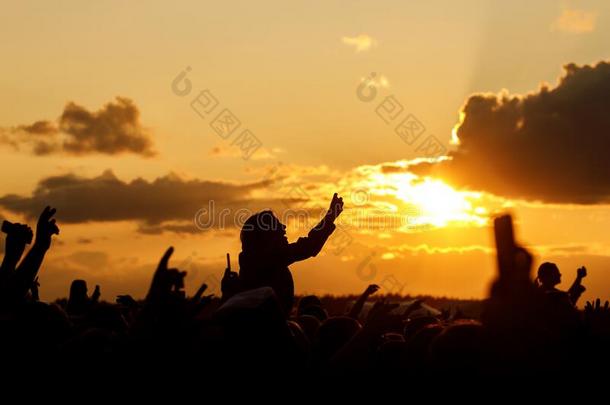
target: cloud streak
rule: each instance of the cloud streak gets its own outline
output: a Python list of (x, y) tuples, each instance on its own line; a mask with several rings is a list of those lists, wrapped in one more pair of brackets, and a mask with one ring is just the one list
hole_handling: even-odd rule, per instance
[(349, 37), (345, 36), (341, 39), (343, 43), (349, 46), (354, 47), (357, 53), (363, 52), (369, 50), (377, 45), (377, 41), (373, 38), (366, 34), (361, 34), (354, 37)]
[(569, 9), (563, 9), (562, 13), (551, 25), (551, 31), (558, 31), (578, 34), (591, 32), (595, 30), (597, 18), (597, 14), (598, 13), (575, 9)]

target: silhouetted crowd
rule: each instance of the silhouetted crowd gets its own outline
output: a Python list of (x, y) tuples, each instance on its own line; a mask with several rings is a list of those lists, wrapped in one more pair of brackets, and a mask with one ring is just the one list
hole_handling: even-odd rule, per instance
[[(343, 209), (343, 200), (335, 194), (326, 214), (307, 236), (289, 244), (286, 238), (286, 228), (270, 210), (250, 216), (241, 230), (242, 251), (239, 256), (239, 272), (232, 271), (228, 262), (221, 283), (221, 298), (205, 294), (207, 286), (203, 284), (194, 296), (185, 296), (184, 271), (171, 267), (169, 263), (173, 248), (166, 251), (154, 272), (148, 293), (143, 300), (136, 300), (129, 295), (119, 295), (114, 303), (100, 301), (100, 286), (90, 294), (85, 280), (73, 280), (67, 300), (48, 303), (40, 301), (37, 275), (53, 239), (60, 231), (54, 220), (55, 209), (44, 208), (34, 232), (26, 225), (5, 221), (2, 228), (6, 235), (5, 254), (0, 270), (0, 356), (3, 362), (64, 364), (79, 365), (74, 369), (86, 371), (92, 364), (122, 367), (154, 367), (166, 362), (208, 370), (228, 371), (238, 375), (283, 376), (305, 375), (322, 379), (357, 376), (400, 376), (407, 380), (463, 376), (560, 376), (609, 364), (610, 310), (608, 302), (587, 302), (584, 310), (577, 309), (576, 304), (584, 289), (585, 267), (578, 269), (575, 282), (567, 292), (557, 290), (562, 275), (554, 263), (544, 263), (539, 267), (536, 279), (532, 279), (532, 256), (513, 240), (511, 217), (498, 217), (494, 223), (498, 264), (498, 274), (485, 301), (480, 319), (467, 319), (424, 311), (422, 300), (415, 300), (404, 306), (381, 299), (367, 303), (380, 287), (371, 284), (344, 314), (329, 314), (317, 296), (305, 296), (296, 301), (290, 264), (318, 255), (335, 228), (334, 222)], [(22, 257), (28, 244), (30, 250)]]

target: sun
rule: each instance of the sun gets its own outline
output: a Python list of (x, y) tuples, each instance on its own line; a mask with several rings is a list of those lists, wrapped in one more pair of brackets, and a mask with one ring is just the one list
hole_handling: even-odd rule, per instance
[(361, 179), (350, 184), (350, 187), (359, 191), (357, 200), (352, 193), (352, 201), (356, 207), (347, 215), (356, 222), (364, 218), (368, 221), (373, 218), (384, 224), (388, 223), (392, 230), (408, 233), (447, 227), (478, 227), (488, 224), (490, 213), (495, 211), (497, 203), (485, 193), (455, 189), (440, 178), (422, 177), (408, 170), (409, 161), (394, 162), (394, 170), (384, 170), (380, 167), (372, 166), (365, 166), (359, 172)]
[(396, 197), (408, 205), (414, 208), (415, 215), (411, 222), (416, 225), (431, 225), (435, 227), (444, 227), (451, 224), (472, 225), (483, 225), (486, 221), (486, 209), (480, 206), (480, 193), (460, 191), (456, 190), (441, 180), (427, 178), (423, 180), (402, 182), (396, 186)]

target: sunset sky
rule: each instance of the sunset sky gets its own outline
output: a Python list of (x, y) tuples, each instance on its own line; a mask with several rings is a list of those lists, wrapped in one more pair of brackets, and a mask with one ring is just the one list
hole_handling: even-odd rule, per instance
[[(584, 299), (610, 297), (610, 164), (606, 155), (610, 144), (610, 4), (606, 1), (465, 1), (457, 2), (352, 1), (101, 2), (96, 3), (23, 1), (4, 4), (0, 16), (0, 156), (5, 174), (0, 181), (0, 217), (32, 224), (46, 203), (56, 207), (60, 231), (39, 275), (43, 300), (67, 295), (70, 280), (80, 278), (101, 286), (103, 299), (112, 300), (116, 294), (144, 295), (159, 257), (168, 246), (175, 246), (173, 265), (188, 271), (187, 291), (193, 291), (205, 280), (216, 293), (228, 251), (237, 270), (240, 217), (269, 207), (281, 216), (288, 209), (308, 213), (311, 227), (336, 191), (346, 202), (338, 229), (318, 257), (291, 266), (297, 293), (359, 293), (370, 283), (381, 284), (383, 291), (471, 298), (484, 298), (495, 270), (490, 216), (507, 210), (515, 214), (517, 238), (535, 254), (535, 269), (543, 261), (556, 261), (564, 277), (560, 288), (568, 288), (581, 264), (588, 267)], [(214, 119), (228, 111), (240, 123), (233, 133), (216, 133)], [(291, 241), (308, 232), (301, 220), (290, 220), (287, 227)], [(226, 221), (208, 226), (210, 206), (230, 212)], [(253, 135), (262, 144), (258, 149), (244, 147), (244, 137)]]

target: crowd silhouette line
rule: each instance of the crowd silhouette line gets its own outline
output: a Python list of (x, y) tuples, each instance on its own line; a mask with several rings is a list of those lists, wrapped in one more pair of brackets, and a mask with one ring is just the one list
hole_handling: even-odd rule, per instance
[(277, 375), (305, 375), (331, 379), (340, 376), (403, 376), (408, 379), (462, 376), (516, 375), (521, 376), (558, 375), (608, 364), (610, 341), (610, 310), (608, 301), (587, 302), (582, 311), (575, 305), (585, 289), (582, 283), (588, 272), (585, 267), (578, 268), (576, 280), (567, 292), (558, 290), (561, 274), (557, 265), (547, 262), (542, 264), (532, 279), (532, 255), (514, 239), (511, 216), (501, 216), (494, 220), (498, 270), (479, 319), (424, 312), (422, 300), (416, 300), (401, 308), (383, 296), (365, 311), (368, 301), (380, 290), (378, 285), (369, 285), (351, 307), (339, 313), (329, 311), (318, 296), (302, 296), (295, 306), (295, 288), (289, 265), (318, 255), (335, 229), (335, 221), (343, 211), (343, 199), (335, 194), (325, 215), (307, 236), (289, 244), (285, 227), (271, 211), (258, 212), (245, 222), (240, 235), (242, 250), (239, 256), (239, 272), (233, 271), (228, 257), (221, 283), (221, 296), (206, 295), (207, 287), (204, 283), (192, 297), (185, 294), (185, 272), (170, 265), (173, 247), (168, 248), (160, 260), (145, 298), (139, 301), (127, 294), (118, 296), (114, 302), (101, 301), (101, 286), (96, 286), (91, 294), (85, 280), (74, 280), (70, 286), (68, 299), (51, 303), (40, 302), (38, 275), (46, 253), (59, 233), (54, 208), (46, 207), (39, 217), (34, 233), (28, 225), (5, 221), (1, 229), (6, 235), (4, 257), (0, 269), (0, 352), (5, 361), (40, 361), (46, 359), (84, 366), (94, 361), (112, 365), (158, 364), (163, 360), (193, 364), (204, 363), (209, 370), (238, 370), (243, 375), (260, 375), (262, 369)]

